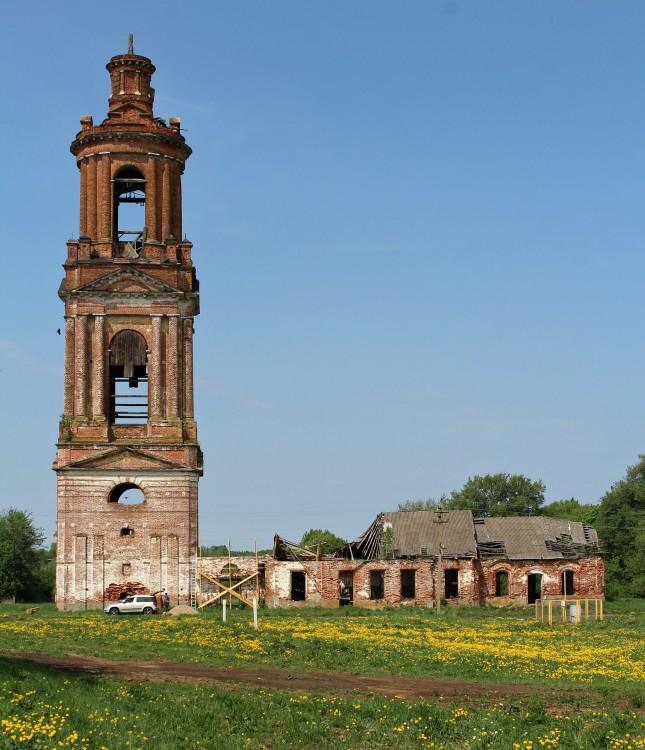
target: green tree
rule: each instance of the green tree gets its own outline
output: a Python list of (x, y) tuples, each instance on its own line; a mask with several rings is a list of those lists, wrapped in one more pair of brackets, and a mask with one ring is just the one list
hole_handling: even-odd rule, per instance
[(645, 456), (641, 455), (637, 464), (628, 468), (625, 478), (615, 483), (601, 500), (596, 521), (596, 526), (600, 539), (601, 545), (606, 552), (606, 592), (609, 597), (631, 596), (645, 597)]
[[(397, 510), (401, 512), (423, 511), (428, 510), (436, 510), (438, 505), (437, 501), (432, 498), (428, 498), (424, 500), (407, 500), (398, 503)], [(445, 504), (445, 499), (443, 498)]]
[(591, 526), (595, 526), (596, 520), (600, 506), (597, 504), (582, 504), (573, 498), (554, 501), (543, 506), (540, 511), (540, 515), (553, 517), (585, 523)]
[(305, 547), (313, 551), (317, 551), (320, 543), (320, 553), (326, 555), (332, 555), (346, 545), (346, 541), (327, 530), (313, 529), (309, 529), (303, 536), (300, 542), (300, 546)]
[(53, 592), (53, 582), (44, 569), (49, 563), (47, 553), (40, 548), (45, 538), (41, 529), (35, 527), (30, 513), (11, 508), (0, 513), (0, 600), (9, 599), (15, 601), (37, 601), (50, 598)]
[[(200, 546), (200, 554), (204, 557), (227, 557), (229, 553), (228, 546), (224, 544), (219, 545), (205, 546)], [(231, 557), (254, 557), (256, 554), (255, 550), (230, 550)], [(273, 549), (260, 549), (256, 551), (258, 556), (272, 555)]]
[(487, 517), (491, 516), (536, 515), (544, 502), (545, 485), (539, 480), (534, 482), (523, 475), (499, 473), (492, 475), (476, 476), (468, 479), (460, 491), (452, 491), (444, 506), (448, 509), (468, 509), (478, 516)]

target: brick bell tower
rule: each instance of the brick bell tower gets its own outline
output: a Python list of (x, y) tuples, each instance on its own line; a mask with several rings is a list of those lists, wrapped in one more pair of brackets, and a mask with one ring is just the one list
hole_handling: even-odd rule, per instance
[(198, 480), (203, 471), (193, 407), (193, 319), (199, 312), (199, 287), (191, 257), (192, 244), (182, 237), (181, 178), (191, 151), (180, 131), (180, 120), (172, 117), (168, 123), (154, 115), (151, 78), (156, 69), (149, 59), (134, 53), (131, 35), (128, 53), (113, 57), (106, 66), (111, 78), (108, 118), (95, 127), (91, 116), (81, 116), (81, 129), (71, 146), (80, 172), (80, 238), (68, 241), (65, 276), (58, 293), (65, 305), (64, 401), (55, 464), (58, 508), (56, 601), (59, 609), (97, 608), (125, 592), (152, 593), (166, 588), (173, 603), (190, 603), (194, 594), (194, 572), (198, 540)]

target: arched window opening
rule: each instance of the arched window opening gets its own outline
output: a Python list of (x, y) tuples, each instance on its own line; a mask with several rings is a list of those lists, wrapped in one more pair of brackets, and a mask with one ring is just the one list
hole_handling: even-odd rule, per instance
[(146, 422), (148, 415), (148, 390), (147, 347), (145, 338), (137, 331), (125, 330), (116, 334), (110, 343), (109, 380), (109, 421), (114, 424), (133, 424)]
[(509, 595), (509, 575), (507, 571), (500, 571), (496, 573), (495, 580), (495, 597), (504, 597)]
[(142, 173), (134, 167), (125, 167), (118, 172), (113, 181), (114, 187), (114, 197), (113, 236), (117, 246), (117, 256), (127, 258), (137, 258), (140, 254), (146, 239), (145, 216), (146, 190), (146, 181)]
[(239, 567), (234, 564), (227, 565), (222, 568), (220, 572), (220, 576), (238, 576), (239, 572)]
[(128, 525), (127, 525), (121, 529), (120, 534), (121, 536), (125, 537), (134, 535), (134, 530)]
[(143, 491), (137, 485), (130, 483), (125, 483), (115, 486), (110, 493), (108, 500), (111, 503), (118, 503), (124, 505), (134, 505), (142, 503), (145, 499)]
[(572, 596), (575, 594), (574, 581), (574, 571), (570, 570), (562, 570), (561, 587), (561, 593), (566, 596)]

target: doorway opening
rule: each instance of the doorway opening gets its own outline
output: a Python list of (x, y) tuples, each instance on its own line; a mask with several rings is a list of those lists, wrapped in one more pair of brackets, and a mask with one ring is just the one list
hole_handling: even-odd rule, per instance
[(539, 599), (541, 599), (542, 587), (542, 574), (538, 573), (528, 574), (527, 591), (527, 604), (534, 604)]
[(416, 571), (412, 569), (401, 570), (401, 599), (413, 600), (416, 596), (415, 575)]
[(459, 571), (456, 569), (446, 569), (444, 572), (445, 579), (444, 594), (446, 600), (451, 599), (458, 598), (459, 594), (459, 576), (458, 578)]
[(339, 574), (339, 593), (340, 605), (353, 605), (354, 589), (354, 576), (352, 571), (341, 571)]
[(370, 573), (370, 598), (373, 600), (382, 600), (384, 597), (384, 570), (372, 570)]

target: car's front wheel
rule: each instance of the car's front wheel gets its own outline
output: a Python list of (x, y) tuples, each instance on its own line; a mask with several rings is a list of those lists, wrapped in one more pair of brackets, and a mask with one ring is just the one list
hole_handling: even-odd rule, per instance
[(112, 615), (120, 615), (120, 611), (118, 607), (111, 607), (109, 610), (109, 614)]
[(143, 614), (146, 615), (150, 615), (153, 613), (153, 609), (150, 607), (145, 607), (143, 610)]

